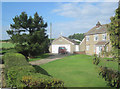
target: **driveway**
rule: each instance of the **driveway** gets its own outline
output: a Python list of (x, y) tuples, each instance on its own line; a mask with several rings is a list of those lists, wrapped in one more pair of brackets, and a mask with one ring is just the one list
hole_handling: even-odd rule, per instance
[(72, 54), (49, 54), (51, 55), (47, 58), (39, 60), (28, 62), (33, 65), (38, 65), (43, 64), (56, 60), (63, 58), (63, 57), (71, 55)]

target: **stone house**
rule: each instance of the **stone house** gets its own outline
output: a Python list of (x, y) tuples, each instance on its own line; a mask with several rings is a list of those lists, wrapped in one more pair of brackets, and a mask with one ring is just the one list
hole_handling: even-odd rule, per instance
[(85, 33), (85, 37), (84, 38), (80, 44), (80, 51), (85, 51), (85, 53), (89, 55), (98, 54), (99, 55), (103, 49), (104, 50), (105, 50), (109, 52), (111, 49), (110, 40), (107, 30), (107, 24), (101, 25), (100, 22), (98, 22), (95, 27), (92, 28), (92, 29)]

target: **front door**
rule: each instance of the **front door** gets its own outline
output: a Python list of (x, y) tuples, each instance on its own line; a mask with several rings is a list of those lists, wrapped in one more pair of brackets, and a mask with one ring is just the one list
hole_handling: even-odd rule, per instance
[(99, 55), (99, 54), (102, 50), (102, 46), (97, 46), (96, 49), (96, 54)]

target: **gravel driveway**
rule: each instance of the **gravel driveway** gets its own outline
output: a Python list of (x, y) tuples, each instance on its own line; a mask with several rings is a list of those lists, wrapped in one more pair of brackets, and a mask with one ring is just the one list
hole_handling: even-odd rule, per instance
[(39, 60), (28, 62), (33, 65), (38, 65), (43, 64), (56, 60), (63, 58), (63, 57), (71, 55), (72, 54), (49, 54), (51, 55), (47, 58)]

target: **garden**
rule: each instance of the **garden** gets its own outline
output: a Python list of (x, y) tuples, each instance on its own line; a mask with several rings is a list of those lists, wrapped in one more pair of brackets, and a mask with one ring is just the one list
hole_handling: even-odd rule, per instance
[(115, 16), (111, 18), (111, 22), (108, 26), (108, 30), (109, 32), (112, 49), (111, 54), (112, 52), (112, 57), (110, 58), (103, 58), (99, 57), (96, 55), (92, 56), (79, 54), (80, 55), (73, 55), (67, 56), (61, 59), (50, 62), (46, 64), (39, 65), (32, 65), (27, 61), (32, 61), (39, 60), (43, 58), (49, 57), (48, 50), (50, 44), (50, 40), (47, 35), (46, 32), (47, 23), (44, 23), (42, 16), (39, 16), (37, 12), (34, 15), (34, 17), (29, 16), (24, 12), (22, 12), (20, 16), (15, 16), (13, 19), (13, 24), (10, 24), (11, 29), (6, 31), (7, 32), (11, 38), (12, 43), (8, 42), (4, 43), (4, 41), (1, 49), (0, 47), (0, 54), (4, 55), (1, 59), (1, 56), (0, 59), (5, 66), (3, 69), (2, 74), (2, 87), (9, 87), (13, 88), (14, 87), (20, 89), (51, 89), (54, 87), (55, 89), (59, 89), (67, 87), (104, 87), (109, 89), (110, 87), (115, 88), (120, 88), (120, 69), (119, 71), (120, 58), (119, 54), (120, 50), (120, 41), (118, 40), (120, 37), (119, 31), (120, 29), (119, 16), (120, 18), (120, 8), (119, 6), (116, 10)]

